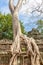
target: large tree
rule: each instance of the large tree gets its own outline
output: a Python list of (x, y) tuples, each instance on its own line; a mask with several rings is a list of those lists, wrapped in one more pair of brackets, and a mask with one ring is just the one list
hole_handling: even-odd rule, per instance
[[(34, 39), (32, 38), (28, 38), (26, 35), (22, 34), (19, 20), (18, 19), (18, 14), (20, 9), (22, 5), (23, 0), (18, 0), (17, 5), (15, 7), (13, 2), (15, 1), (14, 0), (9, 0), (9, 7), (12, 15), (12, 19), (13, 31), (13, 43), (11, 47), (11, 50), (13, 55), (10, 62), (10, 65), (13, 65), (14, 63), (14, 58), (17, 53), (20, 54), (21, 53), (20, 44), (21, 42), (20, 41), (21, 39), (25, 41), (23, 42), (27, 44), (28, 51), (28, 55), (29, 53), (30, 51), (31, 59), (31, 65), (40, 65), (39, 58), (40, 60), (40, 55), (38, 47), (36, 44)], [(27, 0), (24, 1), (26, 2)], [(34, 49), (34, 51), (32, 50)], [(33, 46), (33, 49), (32, 48)]]

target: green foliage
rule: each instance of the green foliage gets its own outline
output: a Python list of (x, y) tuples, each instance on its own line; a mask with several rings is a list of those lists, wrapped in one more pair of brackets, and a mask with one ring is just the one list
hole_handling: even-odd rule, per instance
[[(13, 35), (12, 24), (12, 18), (10, 14), (4, 15), (0, 13), (0, 39), (6, 38), (9, 39), (13, 39)], [(23, 23), (20, 22), (22, 32), (23, 34), (25, 30), (24, 29)]]
[(24, 34), (26, 34), (26, 32), (22, 22), (20, 20), (21, 32)]
[(26, 51), (26, 48), (22, 48), (22, 51)]
[(12, 19), (10, 14), (4, 15), (1, 14), (0, 17), (0, 39), (3, 38), (8, 38), (12, 39), (13, 34), (12, 33), (12, 21), (11, 23)]
[(43, 35), (43, 20), (38, 20), (36, 24), (37, 24), (37, 28)]

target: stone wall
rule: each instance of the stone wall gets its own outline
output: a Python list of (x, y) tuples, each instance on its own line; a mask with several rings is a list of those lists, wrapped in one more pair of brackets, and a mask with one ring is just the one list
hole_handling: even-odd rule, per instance
[[(12, 42), (12, 40), (0, 40), (0, 65), (9, 65), (10, 60), (12, 56), (10, 46), (11, 48)], [(40, 52), (43, 59), (43, 40), (36, 40), (36, 42), (39, 47)]]
[(10, 46), (12, 45), (12, 41), (10, 40), (0, 40), (0, 65), (9, 65), (10, 59), (12, 55), (10, 51)]

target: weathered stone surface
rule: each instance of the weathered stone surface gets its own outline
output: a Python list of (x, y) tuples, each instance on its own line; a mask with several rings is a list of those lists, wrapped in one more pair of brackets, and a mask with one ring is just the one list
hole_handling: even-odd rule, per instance
[(12, 45), (12, 41), (10, 40), (6, 40), (2, 39), (4, 40), (0, 40), (0, 65), (8, 65), (11, 57), (12, 55), (10, 51), (10, 46)]
[(43, 35), (36, 29), (32, 29), (32, 31), (28, 32), (27, 36), (29, 37), (33, 37), (35, 39), (42, 39), (43, 41)]
[[(10, 61), (12, 55), (10, 49), (10, 48), (12, 44), (12, 40), (5, 40), (7, 41), (4, 40), (0, 40), (0, 65), (9, 65), (9, 61)], [(43, 40), (41, 40), (37, 39), (36, 42), (39, 47), (39, 49), (41, 53), (42, 59), (43, 57)]]

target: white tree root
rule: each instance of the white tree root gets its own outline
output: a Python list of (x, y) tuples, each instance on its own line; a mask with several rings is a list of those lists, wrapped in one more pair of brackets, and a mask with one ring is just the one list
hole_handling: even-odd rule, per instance
[[(40, 56), (39, 50), (37, 45), (38, 44), (36, 44), (34, 39), (32, 38), (30, 38), (26, 37), (28, 36), (22, 35), (21, 34), (20, 39), (17, 37), (15, 40), (16, 44), (15, 42), (15, 45), (14, 44), (12, 45), (13, 51), (13, 55), (15, 54), (17, 54), (15, 53), (20, 54), (20, 46), (21, 42), (19, 42), (18, 41), (22, 39), (23, 40), (26, 45), (27, 43), (27, 49), (28, 47), (27, 53), (29, 54), (30, 52), (31, 60), (31, 65), (40, 65), (40, 60), (39, 62)], [(14, 56), (11, 57), (13, 57), (10, 62), (10, 65), (14, 64), (13, 63), (13, 59), (15, 59)], [(17, 42), (18, 42), (17, 47), (16, 45)], [(16, 48), (15, 50), (15, 46), (16, 46)], [(19, 40), (17, 40), (18, 38)], [(34, 51), (32, 50), (34, 49)], [(20, 43), (20, 44), (19, 45), (19, 43)], [(33, 49), (32, 48), (33, 46)]]

